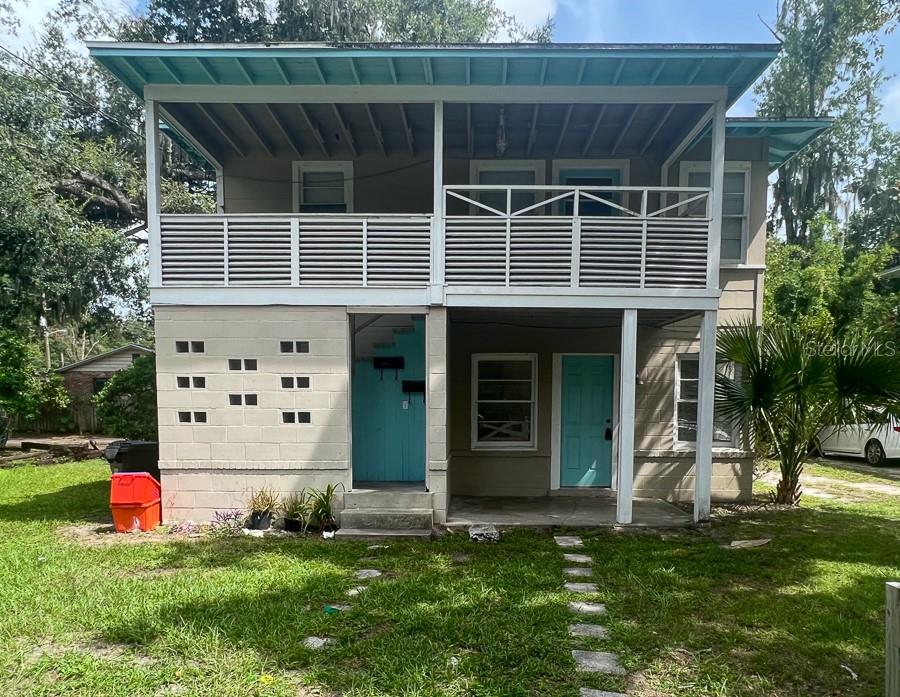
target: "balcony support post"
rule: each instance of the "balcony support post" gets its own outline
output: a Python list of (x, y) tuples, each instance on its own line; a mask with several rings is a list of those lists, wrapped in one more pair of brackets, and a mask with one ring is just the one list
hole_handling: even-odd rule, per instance
[(624, 309), (621, 330), (619, 393), (618, 473), (616, 485), (617, 491), (616, 522), (621, 525), (628, 525), (632, 523), (633, 501), (635, 409), (637, 334), (637, 309)]
[(707, 269), (707, 288), (711, 290), (718, 290), (721, 246), (723, 205), (726, 121), (726, 104), (724, 100), (718, 100), (714, 105), (712, 120), (710, 174), (710, 182), (711, 190), (707, 208), (710, 221), (708, 236)]
[(712, 462), (712, 448), (714, 428), (714, 413), (716, 362), (716, 342), (717, 310), (706, 310), (702, 316), (700, 334), (698, 404), (694, 487), (694, 508), (693, 515), (695, 523), (710, 520)]
[(444, 272), (444, 215), (443, 166), (444, 106), (443, 102), (434, 102), (434, 131), (433, 170), (433, 215), (431, 225), (431, 242), (430, 246), (431, 260), (431, 299), (434, 304), (443, 304)]
[(148, 99), (144, 102), (147, 189), (146, 200), (147, 213), (146, 218), (148, 237), (150, 287), (162, 287), (162, 281), (160, 223), (160, 168), (159, 145), (159, 107), (156, 101)]

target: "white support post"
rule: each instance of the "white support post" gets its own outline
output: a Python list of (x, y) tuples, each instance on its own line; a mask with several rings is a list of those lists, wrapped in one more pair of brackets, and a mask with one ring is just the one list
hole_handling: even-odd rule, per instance
[(160, 212), (160, 168), (159, 145), (159, 110), (157, 102), (147, 99), (144, 106), (145, 127), (147, 192), (146, 199), (146, 217), (148, 236), (150, 286), (157, 288), (162, 286), (160, 224), (159, 216)]
[(697, 421), (694, 503), (694, 522), (708, 521), (710, 514), (712, 465), (712, 444), (713, 440), (716, 364), (716, 344), (717, 310), (708, 310), (703, 313), (700, 332), (699, 375)]
[(298, 287), (300, 280), (299, 255), (299, 218), (293, 215), (290, 219), (290, 245), (291, 267), (291, 287)]
[(719, 100), (714, 105), (714, 110), (712, 119), (710, 177), (711, 192), (708, 207), (711, 219), (709, 227), (707, 269), (707, 289), (718, 290), (720, 261), (725, 159), (725, 148), (726, 104), (724, 100)]
[(636, 361), (637, 339), (637, 310), (627, 308), (623, 312), (621, 336), (619, 418), (618, 448), (619, 464), (617, 482), (617, 496), (616, 519), (618, 524), (627, 525), (632, 523), (632, 510), (634, 467), (635, 392), (637, 370)]
[(900, 582), (886, 582), (886, 597), (885, 620), (886, 628), (885, 661), (885, 697), (900, 697)]
[(444, 281), (444, 203), (443, 180), (443, 165), (444, 147), (443, 143), (444, 129), (444, 102), (434, 102), (434, 131), (433, 170), (433, 215), (431, 229), (431, 276), (432, 302), (442, 302)]

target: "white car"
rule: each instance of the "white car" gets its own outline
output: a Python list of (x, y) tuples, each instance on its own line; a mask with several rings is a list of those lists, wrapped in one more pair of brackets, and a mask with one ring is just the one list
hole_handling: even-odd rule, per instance
[(878, 465), (889, 459), (900, 458), (900, 421), (893, 421), (892, 423), (881, 425), (862, 424), (840, 427), (828, 427), (820, 433), (820, 448), (823, 453), (859, 457), (863, 457), (870, 465)]

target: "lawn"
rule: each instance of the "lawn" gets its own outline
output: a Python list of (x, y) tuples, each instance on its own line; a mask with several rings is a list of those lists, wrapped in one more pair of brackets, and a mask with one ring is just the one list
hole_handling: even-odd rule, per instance
[[(476, 545), (457, 533), (433, 542), (391, 542), (386, 549), (368, 550), (368, 543), (294, 539), (180, 540), (89, 546), (66, 535), (66, 527), (106, 518), (108, 468), (99, 461), (0, 470), (0, 693), (24, 695), (371, 695), (573, 696), (584, 686), (644, 695), (874, 696), (883, 690), (883, 585), (900, 576), (900, 498), (873, 494), (860, 501), (809, 498), (798, 510), (720, 514), (710, 530), (663, 533), (597, 531), (581, 532), (609, 615), (601, 621), (611, 630), (609, 640), (569, 639), (562, 553), (548, 534), (526, 531), (508, 534), (499, 545)], [(629, 673), (627, 679), (577, 674), (569, 652), (574, 647), (616, 651)], [(361, 595), (348, 600), (344, 592), (360, 583), (353, 573), (363, 567), (383, 570)], [(772, 543), (756, 549), (724, 549), (732, 539), (771, 537)], [(332, 637), (334, 643), (322, 650), (307, 649), (302, 640), (311, 635)], [(352, 602), (349, 612), (328, 614), (322, 608), (332, 602)]]

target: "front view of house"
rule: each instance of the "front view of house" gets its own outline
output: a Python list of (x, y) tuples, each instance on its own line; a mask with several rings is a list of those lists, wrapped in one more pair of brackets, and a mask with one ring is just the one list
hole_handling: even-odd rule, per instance
[[(343, 528), (440, 525), (454, 519), (454, 502), (482, 497), (588, 496), (588, 501), (613, 502), (618, 523), (640, 522), (640, 500), (693, 501), (695, 521), (707, 519), (711, 500), (746, 500), (751, 494), (752, 460), (740, 433), (715, 417), (715, 327), (733, 320), (761, 321), (767, 175), (828, 126), (823, 120), (726, 119), (726, 112), (777, 55), (778, 45), (174, 45), (93, 43), (90, 53), (146, 102), (151, 299), (155, 314), (164, 517), (206, 520), (217, 510), (242, 507), (250, 491), (266, 486), (283, 493), (340, 482)], [(160, 214), (158, 149), (161, 122), (169, 135), (200, 152), (217, 171), (217, 214)]]

